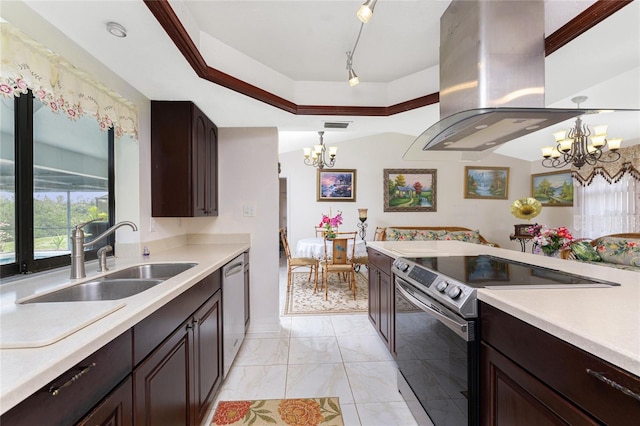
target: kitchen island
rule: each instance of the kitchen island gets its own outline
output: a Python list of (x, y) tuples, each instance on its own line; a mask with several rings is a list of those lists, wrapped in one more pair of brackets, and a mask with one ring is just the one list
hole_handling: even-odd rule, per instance
[[(370, 271), (370, 299), (379, 301), (370, 305), (370, 320), (398, 362), (398, 388), (419, 423), (430, 418), (436, 425), (456, 421), (472, 424), (512, 425), (517, 424), (544, 424), (553, 419), (554, 424), (627, 424), (629, 418), (640, 416), (640, 282), (640, 274), (597, 265), (590, 269), (578, 262), (516, 252), (493, 247), (451, 241), (411, 242), (371, 242), (368, 255), (388, 259), (373, 264), (383, 268), (388, 276), (394, 275), (390, 285), (376, 285), (375, 268)], [(426, 385), (433, 372), (429, 368), (429, 348), (439, 347), (445, 360), (448, 350), (442, 339), (457, 343), (458, 336), (466, 337), (467, 379), (453, 375), (458, 387), (453, 393), (440, 394), (436, 385)], [(469, 393), (462, 411), (450, 399), (462, 393)], [(390, 308), (382, 309), (382, 302), (394, 296), (395, 301)], [(437, 383), (449, 381), (450, 373), (444, 372)], [(417, 321), (423, 326), (418, 336), (413, 324)], [(443, 325), (436, 329), (433, 320), (439, 318)], [(422, 387), (430, 391), (417, 394), (414, 390)], [(450, 305), (450, 311), (438, 302)], [(408, 343), (413, 352), (406, 352)], [(475, 265), (485, 265), (479, 271)], [(452, 345), (454, 353), (460, 347)], [(426, 369), (416, 373), (420, 366)]]
[(615, 287), (597, 288), (531, 289), (524, 287), (516, 289), (478, 289), (478, 299), (554, 336), (615, 365), (635, 375), (640, 376), (640, 300), (640, 273), (567, 260), (541, 256), (505, 249), (453, 241), (441, 241), (427, 242), (371, 241), (368, 246), (395, 259), (399, 257), (415, 257), (486, 254), (621, 284)]
[[(160, 309), (204, 280), (238, 255), (250, 249), (249, 243), (230, 243), (226, 244), (203, 244), (182, 246), (175, 249), (155, 252), (151, 255), (132, 258), (116, 258), (109, 261), (109, 273), (131, 266), (147, 263), (186, 262), (198, 263), (194, 267), (139, 294), (118, 301), (98, 302), (68, 302), (21, 305), (14, 302), (32, 295), (65, 285), (70, 282), (68, 268), (8, 282), (0, 286), (1, 321), (3, 329), (14, 318), (21, 318), (19, 335), (7, 330), (6, 335), (10, 342), (4, 340), (5, 332), (0, 335), (0, 342), (5, 349), (0, 349), (0, 413), (5, 413), (39, 389)], [(98, 264), (87, 263), (87, 279), (105, 275), (94, 272)], [(48, 328), (56, 335), (51, 343), (41, 328)], [(84, 313), (91, 310), (98, 311), (98, 315), (92, 317)], [(61, 314), (51, 322), (52, 309)], [(49, 323), (43, 324), (44, 318), (49, 318)], [(30, 340), (30, 336), (36, 336), (35, 340)], [(6, 317), (9, 321), (2, 321)]]

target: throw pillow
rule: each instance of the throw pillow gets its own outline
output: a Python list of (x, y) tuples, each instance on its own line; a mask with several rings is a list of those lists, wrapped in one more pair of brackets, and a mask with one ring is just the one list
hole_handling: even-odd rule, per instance
[(585, 261), (593, 261), (598, 262), (602, 260), (600, 256), (596, 250), (589, 242), (585, 241), (575, 242), (576, 243), (571, 244), (570, 248), (572, 252), (578, 260)]
[(473, 231), (456, 231), (448, 232), (439, 239), (444, 240), (451, 240), (467, 242), (478, 244), (480, 244), (480, 235), (478, 229)]
[(386, 228), (386, 234), (385, 239), (389, 241), (423, 241), (438, 240), (441, 235), (444, 235), (445, 231), (426, 230), (412, 229), (408, 229)]
[(636, 266), (640, 266), (640, 242), (633, 239), (614, 237), (603, 237), (598, 240), (597, 245), (597, 251), (603, 261), (616, 264)]

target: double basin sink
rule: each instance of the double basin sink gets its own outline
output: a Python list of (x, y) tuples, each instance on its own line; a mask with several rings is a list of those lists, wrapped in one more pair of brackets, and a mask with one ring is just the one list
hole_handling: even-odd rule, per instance
[(23, 300), (21, 304), (55, 302), (92, 301), (118, 300), (138, 294), (155, 286), (197, 265), (197, 263), (158, 263), (154, 264), (142, 264), (108, 274), (102, 277), (38, 296)]

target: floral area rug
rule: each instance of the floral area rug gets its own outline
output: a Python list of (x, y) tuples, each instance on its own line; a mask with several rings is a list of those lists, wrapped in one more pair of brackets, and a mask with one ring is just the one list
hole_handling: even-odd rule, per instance
[(297, 426), (344, 426), (338, 397), (329, 397), (327, 398), (256, 400), (250, 401), (219, 401), (211, 426), (227, 425), (268, 426), (278, 425)]
[(356, 273), (357, 293), (355, 301), (351, 290), (349, 289), (348, 282), (339, 278), (338, 273), (332, 273), (328, 275), (329, 289), (328, 300), (325, 300), (325, 289), (320, 290), (321, 279), (319, 274), (318, 291), (314, 293), (314, 287), (313, 278), (308, 282), (308, 272), (293, 273), (292, 285), (286, 295), (284, 310), (284, 315), (292, 315), (309, 314), (313, 315), (330, 314), (341, 314), (360, 313), (368, 311), (368, 278), (361, 272)]

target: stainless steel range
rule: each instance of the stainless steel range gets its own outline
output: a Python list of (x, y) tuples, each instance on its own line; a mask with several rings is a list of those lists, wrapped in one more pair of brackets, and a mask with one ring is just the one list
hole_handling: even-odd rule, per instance
[(392, 269), (395, 276), (395, 321), (398, 374), (398, 387), (419, 425), (479, 425), (479, 399), (478, 394), (479, 372), (479, 348), (477, 288), (502, 289), (535, 288), (607, 287), (620, 284), (603, 281), (487, 255), (467, 256), (400, 258), (394, 261)]

